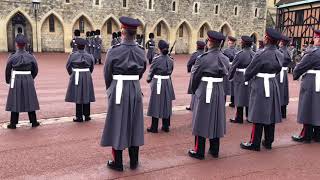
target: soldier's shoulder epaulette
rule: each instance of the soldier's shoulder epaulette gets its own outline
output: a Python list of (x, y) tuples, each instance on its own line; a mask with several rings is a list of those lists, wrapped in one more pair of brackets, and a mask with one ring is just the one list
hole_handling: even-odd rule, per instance
[(237, 51), (236, 54), (237, 55), (243, 52), (243, 50), (239, 50), (241, 51)]
[(113, 49), (121, 46), (121, 43), (114, 45), (111, 47)]
[(138, 47), (142, 48), (141, 49), (145, 50), (145, 48), (141, 45), (138, 44)]
[(153, 58), (154, 60), (159, 58), (161, 56), (158, 54), (154, 54), (157, 55)]
[(206, 52), (202, 54), (197, 57), (197, 58), (201, 58), (207, 55), (209, 53), (207, 52)]

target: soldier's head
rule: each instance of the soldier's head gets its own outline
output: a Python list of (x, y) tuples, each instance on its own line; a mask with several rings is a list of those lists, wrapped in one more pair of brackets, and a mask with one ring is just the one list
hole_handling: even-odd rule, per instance
[(161, 54), (166, 55), (169, 53), (169, 45), (166, 41), (162, 40), (161, 39), (158, 43), (158, 47), (161, 53)]
[(247, 36), (242, 36), (241, 39), (241, 44), (242, 48), (247, 48), (251, 47), (253, 43), (253, 39), (251, 37)]
[(23, 35), (19, 36), (17, 36), (15, 40), (16, 44), (16, 47), (19, 49), (24, 49), (27, 43), (27, 40), (25, 36)]
[(118, 37), (116, 32), (113, 32), (112, 35), (112, 39), (114, 39)]
[(117, 33), (117, 37), (120, 38), (121, 38), (122, 34), (121, 31), (118, 31)]
[(197, 46), (197, 50), (204, 50), (204, 49), (206, 45), (206, 43), (202, 41), (198, 41), (196, 42)]
[(290, 39), (290, 38), (284, 35), (282, 35), (282, 37), (280, 41), (279, 46), (280, 47), (288, 46), (289, 45), (291, 40)]
[(89, 31), (86, 32), (86, 37), (90, 37), (91, 36), (91, 32)]
[(140, 25), (141, 27), (141, 22), (137, 19), (132, 18), (123, 16), (124, 17), (120, 17), (120, 19), (119, 19), (122, 25), (121, 28), (121, 33), (123, 38), (127, 40), (134, 40), (136, 36), (137, 32), (137, 29)]
[(22, 28), (20, 27), (19, 26), (17, 30), (20, 35), (22, 32)]
[(235, 37), (229, 36), (228, 37), (228, 47), (232, 47), (236, 46), (236, 43), (237, 39)]
[(223, 43), (224, 42), (226, 37), (221, 33), (216, 31), (208, 31), (207, 33), (208, 37), (207, 46), (209, 49), (214, 48), (218, 48), (222, 47)]
[(100, 36), (101, 34), (101, 32), (98, 28), (95, 32), (96, 37), (97, 36)]
[(90, 35), (92, 36), (90, 37), (94, 37), (95, 35), (95, 31), (91, 31)]
[(85, 39), (81, 38), (77, 38), (75, 41), (76, 45), (77, 43), (77, 48), (80, 50), (84, 50), (87, 43), (87, 41)]
[(155, 36), (154, 33), (150, 33), (149, 35), (149, 39), (154, 39)]
[(315, 47), (316, 46), (320, 46), (320, 30), (314, 30), (314, 38), (313, 39)]
[(279, 41), (280, 41), (282, 36), (281, 33), (276, 30), (271, 28), (267, 28), (266, 31), (264, 38), (264, 44), (267, 45), (277, 45)]
[(74, 32), (74, 36), (79, 37), (81, 33), (80, 34), (80, 30), (76, 29)]

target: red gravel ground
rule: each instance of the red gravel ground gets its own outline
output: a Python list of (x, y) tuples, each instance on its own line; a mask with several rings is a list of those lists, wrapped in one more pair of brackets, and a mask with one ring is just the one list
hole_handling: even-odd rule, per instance
[[(276, 137), (273, 150), (269, 151), (264, 149), (260, 152), (251, 152), (242, 150), (238, 147), (242, 140), (248, 140), (251, 129), (251, 124), (238, 125), (227, 123), (227, 135), (221, 141), (221, 149), (220, 158), (214, 159), (208, 155), (204, 161), (195, 160), (187, 157), (187, 150), (193, 146), (193, 138), (191, 132), (191, 113), (184, 111), (175, 112), (172, 121), (172, 128), (169, 134), (160, 133), (155, 135), (145, 133), (145, 145), (141, 148), (140, 161), (140, 167), (135, 171), (131, 171), (128, 167), (128, 156), (125, 150), (124, 155), (125, 171), (122, 173), (114, 172), (106, 168), (105, 164), (106, 160), (111, 158), (110, 148), (100, 148), (99, 143), (105, 118), (95, 119), (91, 122), (82, 124), (66, 123), (42, 126), (36, 129), (25, 127), (14, 130), (0, 129), (0, 179), (78, 179), (203, 179), (320, 179), (320, 144), (298, 144), (291, 141), (290, 136), (300, 130), (300, 125), (296, 124), (297, 104), (297, 99), (299, 91), (299, 82), (290, 80), (290, 93), (292, 101), (289, 106), (288, 119), (276, 126)], [(68, 77), (64, 67), (68, 54), (36, 54), (39, 64), (40, 71), (36, 83), (41, 109), (38, 115), (42, 118), (69, 116), (74, 114), (74, 105), (63, 102), (68, 81)], [(188, 105), (190, 97), (186, 94), (189, 78), (186, 72), (186, 62), (187, 56), (175, 56), (176, 62), (173, 78), (177, 99), (174, 103), (175, 106)], [(106, 111), (105, 90), (102, 73), (103, 66), (97, 65), (94, 74), (97, 102), (93, 104), (92, 109), (93, 113), (101, 113)], [(0, 122), (7, 122), (10, 114), (4, 111), (8, 89), (3, 80), (0, 86)], [(145, 108), (148, 104), (149, 88), (143, 79), (143, 87)], [(4, 71), (7, 54), (0, 54), (0, 64)], [(227, 118), (234, 116), (234, 109), (227, 107)], [(149, 125), (150, 118), (146, 117), (145, 126)], [(4, 77), (4, 72), (0, 71), (0, 76)], [(25, 114), (21, 119), (26, 119)]]

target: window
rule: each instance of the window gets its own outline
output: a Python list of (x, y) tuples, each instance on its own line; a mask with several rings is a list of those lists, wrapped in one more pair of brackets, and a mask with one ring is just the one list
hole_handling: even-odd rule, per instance
[(123, 0), (122, 2), (122, 6), (123, 8), (127, 8), (128, 6), (127, 2), (128, 4), (127, 0)]
[(154, 8), (154, 1), (152, 0), (148, 0), (148, 8), (149, 10), (153, 10)]
[(55, 20), (54, 15), (50, 15), (49, 18), (49, 32), (55, 32)]
[(258, 9), (256, 7), (254, 14), (255, 17), (258, 17)]
[(300, 11), (296, 11), (295, 14), (295, 25), (303, 25), (304, 21), (304, 10), (298, 10)]
[(100, 0), (95, 0), (95, 5), (100, 5)]
[(157, 26), (157, 36), (161, 36), (161, 27), (162, 29), (161, 24), (160, 22)]
[(70, 3), (70, 0), (66, 0), (65, 3)]
[(204, 38), (204, 33), (205, 29), (203, 25), (200, 29), (200, 38)]
[(107, 34), (112, 34), (112, 22), (113, 21), (109, 20), (107, 22)]
[(194, 11), (192, 11), (196, 14), (199, 14), (199, 4), (200, 3), (196, 2), (194, 4)]
[(172, 6), (172, 11), (175, 12), (176, 10), (176, 3), (177, 2), (173, 1)]
[(237, 16), (238, 14), (238, 9), (237, 5), (234, 9), (234, 15)]
[(85, 29), (84, 31), (85, 27), (84, 29), (84, 20), (83, 15), (81, 18), (80, 16), (79, 23), (79, 29), (81, 33), (84, 33)]
[(213, 14), (219, 14), (219, 5), (215, 5), (215, 13)]
[(183, 32), (184, 34), (183, 30), (183, 26), (180, 26), (179, 31), (179, 37), (183, 37)]

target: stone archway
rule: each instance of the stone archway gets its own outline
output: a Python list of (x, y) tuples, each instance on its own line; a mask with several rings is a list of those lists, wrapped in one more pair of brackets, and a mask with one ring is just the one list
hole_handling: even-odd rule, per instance
[(17, 12), (11, 17), (7, 23), (7, 37), (8, 51), (11, 52), (15, 51), (16, 47), (15, 46), (15, 38), (19, 31), (21, 31), (21, 33), (27, 37), (28, 42), (27, 49), (33, 49), (33, 32), (31, 23), (28, 20), (23, 13), (19, 12)]
[(252, 38), (254, 43), (257, 44), (258, 42), (258, 37), (257, 33), (252, 33), (250, 37)]
[(205, 40), (207, 36), (207, 33), (210, 29), (211, 31), (211, 28), (208, 23), (204, 23), (199, 29), (197, 35), (197, 39), (200, 40), (204, 41)]
[(192, 37), (191, 36), (191, 31), (192, 29), (190, 25), (185, 21), (178, 26), (176, 33), (176, 40), (175, 53), (178, 54), (189, 54), (189, 49)]
[(221, 26), (220, 31), (221, 32), (226, 36), (233, 36), (231, 27), (227, 24), (225, 24)]
[(101, 35), (103, 40), (103, 44), (104, 50), (110, 47), (111, 45), (112, 37), (112, 33), (120, 31), (120, 26), (118, 22), (116, 21), (114, 17), (110, 17), (104, 21), (104, 24), (101, 29)]
[(50, 13), (44, 20), (41, 27), (41, 46), (42, 52), (64, 52), (65, 48), (64, 47), (64, 32), (63, 23), (54, 13)]
[(155, 35), (155, 41), (157, 42), (162, 39), (163, 40), (167, 41), (168, 42), (169, 42), (170, 36), (170, 30), (169, 25), (163, 20), (158, 21), (153, 28), (153, 32)]
[(81, 35), (84, 39), (87, 31), (91, 31), (95, 30), (93, 26), (93, 23), (89, 20), (90, 19), (86, 17), (88, 16), (82, 15), (78, 17), (74, 22), (72, 30), (72, 35), (73, 33), (76, 29), (79, 29), (81, 33)]

